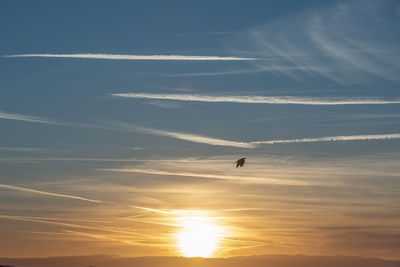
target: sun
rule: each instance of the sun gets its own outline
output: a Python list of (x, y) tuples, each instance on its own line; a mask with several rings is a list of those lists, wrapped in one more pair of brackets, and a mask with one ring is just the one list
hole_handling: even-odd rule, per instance
[(187, 257), (211, 257), (217, 248), (218, 246), (218, 240), (219, 230), (217, 226), (207, 221), (206, 218), (190, 217), (182, 218), (182, 229), (177, 235), (177, 244), (183, 255)]

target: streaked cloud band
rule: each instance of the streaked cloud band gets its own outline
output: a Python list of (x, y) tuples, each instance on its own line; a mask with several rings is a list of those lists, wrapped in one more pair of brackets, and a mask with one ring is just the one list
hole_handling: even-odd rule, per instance
[(396, 139), (400, 139), (400, 134), (382, 134), (378, 135), (362, 135), (340, 136), (335, 136), (325, 137), (311, 138), (289, 139), (275, 140), (271, 140), (251, 142), (251, 144), (257, 145), (262, 144), (279, 144), (300, 143), (321, 142), (344, 141), (370, 140), (375, 140)]
[(115, 54), (97, 54), (87, 53), (85, 54), (23, 54), (9, 55), (3, 56), (9, 58), (35, 57), (54, 58), (68, 58), (91, 59), (95, 59), (118, 60), (154, 60), (161, 61), (159, 60), (190, 61), (244, 61), (259, 60), (256, 58), (242, 57), (208, 56), (197, 56), (175, 55), (137, 55)]
[(371, 140), (400, 139), (400, 134), (396, 133), (390, 134), (362, 135), (338, 136), (319, 137), (311, 138), (282, 139), (248, 142), (244, 142), (234, 141), (211, 137), (188, 133), (163, 130), (149, 128), (122, 123), (107, 125), (85, 124), (76, 123), (60, 122), (46, 118), (23, 115), (18, 114), (6, 113), (0, 111), (0, 119), (5, 119), (25, 121), (37, 123), (49, 124), (63, 126), (84, 127), (108, 130), (114, 130), (143, 133), (158, 136), (162, 136), (197, 143), (219, 146), (243, 148), (255, 148), (262, 144), (278, 144), (301, 143), (321, 142), (344, 141)]
[(100, 129), (107, 130), (116, 130), (128, 132), (133, 132), (149, 134), (157, 136), (161, 136), (168, 137), (191, 142), (195, 143), (199, 143), (212, 145), (219, 146), (236, 147), (243, 148), (252, 148), (256, 145), (245, 142), (240, 142), (232, 141), (216, 138), (194, 134), (187, 133), (153, 129), (139, 126), (121, 123), (117, 124), (107, 125), (94, 124), (86, 123), (76, 123), (62, 122), (45, 118), (18, 114), (0, 112), (0, 119), (16, 120), (36, 123), (47, 124), (62, 126), (79, 127)]
[(102, 201), (90, 199), (82, 197), (72, 195), (60, 194), (43, 191), (36, 190), (34, 189), (16, 186), (8, 185), (4, 184), (0, 184), (0, 188), (19, 191), (32, 193), (36, 194), (52, 196), (57, 197), (67, 198), (85, 201), (96, 203), (101, 203)]
[(294, 185), (308, 185), (309, 183), (301, 181), (293, 180), (281, 179), (277, 179), (262, 177), (235, 176), (229, 175), (222, 175), (206, 173), (181, 172), (149, 169), (131, 168), (127, 168), (123, 169), (119, 168), (113, 169), (100, 169), (98, 170), (112, 172), (131, 173), (135, 173), (155, 175), (175, 176), (188, 177), (202, 178), (215, 179), (228, 180), (232, 181), (249, 183), (262, 184), (271, 184)]
[(25, 115), (10, 113), (0, 111), (0, 119), (16, 120), (23, 121), (38, 123), (47, 124), (59, 124), (61, 123), (52, 120), (40, 117), (34, 116)]
[(170, 131), (153, 129), (149, 128), (136, 126), (127, 124), (116, 124), (116, 129), (124, 131), (128, 131), (139, 132), (154, 135), (168, 137), (181, 140), (197, 143), (207, 144), (217, 146), (223, 146), (245, 148), (254, 148), (255, 146), (254, 144), (245, 142), (239, 142), (221, 139), (205, 136), (194, 134)]
[(111, 96), (126, 98), (141, 99), (151, 99), (166, 100), (185, 101), (208, 102), (222, 102), (233, 103), (256, 104), (288, 104), (311, 105), (344, 105), (377, 104), (400, 104), (400, 99), (395, 99), (389, 100), (373, 98), (351, 98), (329, 97), (322, 98), (312, 97), (281, 96), (237, 96), (233, 95), (223, 96), (192, 94), (164, 94), (142, 93), (115, 93)]

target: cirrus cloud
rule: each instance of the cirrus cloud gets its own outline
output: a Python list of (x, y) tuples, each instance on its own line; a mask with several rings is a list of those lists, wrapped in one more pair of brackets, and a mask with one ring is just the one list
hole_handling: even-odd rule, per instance
[(45, 53), (41, 54), (23, 54), (7, 55), (3, 57), (10, 58), (37, 57), (50, 58), (66, 58), (89, 59), (95, 59), (118, 60), (154, 60), (159, 61), (163, 60), (186, 61), (246, 61), (257, 60), (257, 58), (242, 57), (222, 56), (198, 56), (176, 55), (138, 55), (116, 54), (95, 54), (91, 53), (81, 54), (58, 54)]
[(164, 100), (187, 101), (205, 102), (218, 103), (222, 102), (231, 103), (254, 104), (286, 104), (309, 105), (365, 105), (388, 104), (400, 104), (400, 99), (363, 98), (337, 97), (308, 97), (286, 96), (260, 96), (254, 95), (250, 96), (242, 95), (228, 95), (224, 96), (218, 95), (190, 94), (165, 94), (143, 93), (113, 93), (112, 96), (116, 97), (138, 99), (151, 99)]

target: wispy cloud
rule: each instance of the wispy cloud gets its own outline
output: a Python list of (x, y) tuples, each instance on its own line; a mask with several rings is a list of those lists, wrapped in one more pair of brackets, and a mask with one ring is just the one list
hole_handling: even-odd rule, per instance
[(3, 56), (9, 58), (33, 57), (56, 58), (68, 58), (91, 59), (95, 59), (118, 60), (150, 60), (163, 61), (167, 60), (182, 61), (245, 61), (258, 60), (257, 58), (241, 57), (217, 56), (197, 56), (175, 55), (134, 55), (112, 54), (94, 54), (88, 53), (86, 54), (21, 54), (9, 55)]
[(63, 227), (83, 229), (92, 230), (115, 233), (124, 235), (126, 238), (129, 237), (131, 238), (136, 237), (142, 237), (151, 238), (151, 236), (143, 234), (138, 231), (132, 230), (124, 230), (123, 228), (115, 227), (103, 226), (99, 225), (99, 222), (94, 222), (95, 224), (94, 226), (83, 224), (69, 223), (70, 219), (62, 218), (56, 218), (38, 217), (24, 216), (10, 215), (6, 215), (0, 214), (0, 218), (4, 219), (24, 221), (41, 223), (55, 225)]
[(191, 94), (164, 94), (142, 93), (115, 93), (111, 96), (126, 98), (141, 99), (174, 100), (179, 101), (216, 102), (215, 103), (221, 102), (252, 104), (288, 104), (311, 105), (351, 105), (396, 104), (400, 104), (400, 99), (392, 99), (388, 100), (375, 98), (360, 98), (338, 97), (326, 97), (322, 98), (314, 97), (279, 96), (246, 96), (230, 95), (226, 96)]
[(254, 51), (261, 54), (263, 58), (275, 58), (275, 61), (258, 61), (254, 63), (264, 71), (298, 80), (318, 78), (325, 78), (340, 83), (346, 83), (365, 80), (369, 78), (378, 78), (386, 80), (399, 81), (400, 61), (400, 49), (395, 38), (400, 20), (396, 12), (397, 8), (396, 1), (349, 1), (329, 8), (313, 10), (299, 14), (285, 17), (265, 25), (252, 28), (245, 34), (239, 34), (237, 43), (232, 39), (228, 45), (232, 51)]
[(43, 191), (36, 190), (34, 189), (16, 186), (8, 185), (4, 184), (0, 184), (0, 188), (25, 192), (43, 195), (53, 196), (56, 197), (67, 198), (85, 201), (96, 203), (101, 203), (102, 201), (90, 199), (82, 197), (70, 195), (54, 193)]
[[(261, 144), (305, 143), (314, 142), (344, 141), (369, 140), (400, 139), (400, 134), (395, 133), (391, 134), (362, 135), (340, 136), (321, 137), (309, 138), (283, 139), (248, 142), (233, 141), (205, 136), (188, 133), (154, 129), (122, 123), (118, 123), (110, 125), (103, 125), (76, 123), (61, 122), (44, 118), (24, 115), (0, 112), (0, 118), (14, 120), (26, 121), (31, 122), (64, 126), (85, 127), (108, 130), (113, 130), (142, 133), (173, 138), (186, 141), (217, 146), (222, 146), (244, 148), (254, 148)], [(148, 97), (162, 99), (189, 101), (224, 102), (251, 103), (264, 103), (261, 101), (267, 101), (268, 97), (232, 97), (216, 97), (200, 95), (179, 94), (175, 95), (171, 94), (142, 94), (129, 93), (125, 94), (112, 94), (115, 96), (139, 98)], [(392, 102), (381, 100), (371, 100), (363, 103), (372, 103), (376, 104), (380, 101), (380, 104), (389, 103), (400, 103), (393, 100)], [(347, 102), (338, 100), (336, 103), (347, 104), (358, 102), (355, 100)], [(333, 102), (320, 102), (324, 105), (332, 105)], [(297, 100), (294, 102), (298, 105), (301, 100)], [(12, 149), (7, 147), (4, 149)]]
[(174, 210), (164, 209), (160, 209), (145, 207), (136, 206), (130, 205), (130, 207), (137, 209), (146, 211), (160, 214), (177, 215), (204, 215), (208, 212), (201, 210), (198, 211), (194, 210)]
[(0, 112), (0, 118), (5, 119), (25, 121), (37, 123), (51, 124), (54, 125), (65, 126), (80, 127), (93, 128), (107, 130), (115, 130), (122, 131), (143, 133), (152, 135), (169, 137), (190, 142), (206, 144), (218, 146), (240, 147), (245, 148), (251, 148), (255, 146), (249, 143), (232, 141), (199, 135), (186, 133), (161, 130), (154, 129), (132, 125), (122, 123), (109, 125), (101, 124), (80, 123), (76, 123), (62, 122), (39, 117), (16, 114)]
[[(214, 76), (226, 76), (230, 75), (251, 74), (266, 72), (287, 71), (299, 70), (298, 69), (298, 67), (292, 66), (274, 66), (274, 63), (270, 64), (272, 60), (267, 61), (269, 62), (270, 66), (263, 66), (258, 68), (246, 69), (228, 70), (224, 71), (204, 72), (196, 72), (184, 73), (168, 74), (164, 74), (161, 76), (168, 77), (191, 77)], [(309, 71), (317, 68), (309, 67)]]
[(51, 151), (50, 150), (42, 148), (28, 147), (0, 147), (0, 151), (7, 151), (24, 152), (41, 153), (43, 153), (49, 151)]
[(48, 124), (60, 124), (62, 123), (53, 120), (35, 116), (24, 115), (12, 113), (9, 113), (0, 111), (0, 119), (15, 120), (31, 122), (37, 123)]
[(21, 114), (4, 112), (0, 111), (0, 119), (13, 120), (29, 122), (36, 123), (52, 125), (63, 126), (81, 127), (98, 128), (104, 128), (103, 126), (99, 125), (84, 123), (80, 123), (63, 121), (42, 117), (37, 116), (25, 115)]
[(104, 125), (91, 123), (70, 122), (66, 121), (62, 121), (48, 118), (28, 115), (4, 112), (0, 111), (0, 119), (13, 120), (29, 122), (36, 123), (52, 125), (61, 126), (79, 127), (103, 129), (112, 130), (111, 128)]
[(370, 140), (381, 140), (396, 139), (400, 139), (400, 134), (379, 134), (377, 135), (362, 135), (340, 136), (321, 137), (313, 138), (309, 138), (291, 139), (271, 140), (251, 142), (251, 144), (279, 144), (298, 143), (321, 142), (344, 141)]
[(77, 231), (68, 230), (64, 230), (65, 233), (68, 233), (73, 235), (87, 237), (91, 239), (107, 241), (112, 241), (120, 243), (122, 243), (126, 246), (127, 245), (136, 246), (157, 247), (157, 248), (164, 247), (170, 247), (170, 245), (163, 244), (161, 240), (157, 242), (151, 243), (151, 238), (147, 236), (145, 237), (147, 238), (135, 238), (131, 236), (128, 237), (123, 235), (117, 235), (103, 234), (95, 233), (97, 234), (92, 233)]
[(252, 144), (244, 142), (238, 142), (215, 138), (199, 135), (187, 133), (162, 130), (153, 129), (149, 128), (136, 126), (127, 124), (115, 124), (118, 130), (138, 132), (154, 135), (169, 137), (181, 140), (197, 143), (207, 144), (217, 146), (223, 146), (245, 148), (252, 148), (256, 146)]
[(58, 222), (61, 221), (68, 221), (68, 219), (56, 218), (36, 217), (26, 216), (6, 215), (0, 214), (0, 218), (5, 219), (34, 222), (43, 223), (57, 225), (67, 227), (79, 228), (86, 229), (99, 229), (94, 227), (93, 227), (85, 225), (74, 224), (63, 222)]
[(211, 76), (218, 76), (233, 75), (242, 74), (257, 73), (264, 72), (264, 70), (258, 69), (244, 69), (240, 70), (221, 71), (209, 72), (201, 72), (183, 73), (169, 74), (165, 74), (161, 76), (170, 77), (192, 77)]
[(240, 32), (238, 31), (209, 31), (205, 32), (189, 33), (181, 33), (175, 34), (175, 36), (186, 37), (186, 36), (201, 35), (225, 35), (236, 34)]
[(0, 149), (0, 151), (7, 151), (18, 152), (22, 152), (41, 153), (39, 154), (46, 153), (69, 153), (74, 151), (70, 149), (54, 149), (50, 148), (32, 147), (17, 147), (5, 146), (1, 146)]
[(177, 215), (186, 215), (203, 216), (207, 216), (208, 214), (215, 213), (227, 213), (234, 212), (247, 211), (264, 210), (266, 209), (261, 208), (238, 208), (232, 209), (204, 210), (179, 210), (163, 209), (159, 209), (146, 207), (136, 206), (130, 205), (130, 207), (137, 209), (146, 211), (160, 214)]
[(150, 105), (157, 106), (161, 108), (174, 109), (179, 108), (183, 107), (182, 106), (175, 102), (165, 101), (150, 101), (148, 104)]
[(113, 168), (115, 169), (109, 168), (111, 169), (100, 169), (98, 170), (111, 172), (134, 173), (138, 173), (156, 175), (178, 176), (187, 177), (205, 178), (212, 179), (217, 179), (234, 181), (247, 183), (264, 184), (292, 185), (308, 185), (309, 183), (303, 181), (282, 179), (276, 179), (261, 177), (236, 176), (230, 175), (222, 175), (206, 173), (182, 172), (174, 171), (170, 171), (150, 169), (128, 168)]
[(8, 158), (0, 158), (1, 163), (2, 162), (46, 162), (46, 161), (50, 162), (54, 161), (57, 162), (80, 162), (78, 161), (87, 162), (137, 162), (146, 161), (142, 159), (128, 158), (92, 158), (70, 157), (31, 157), (33, 158), (25, 157), (10, 157)]

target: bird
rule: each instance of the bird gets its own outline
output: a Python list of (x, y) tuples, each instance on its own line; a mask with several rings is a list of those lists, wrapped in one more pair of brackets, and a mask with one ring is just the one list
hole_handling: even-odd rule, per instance
[(245, 162), (245, 159), (247, 158), (240, 158), (242, 159), (238, 159), (235, 163), (236, 163), (236, 168), (240, 167), (244, 167), (243, 166)]

